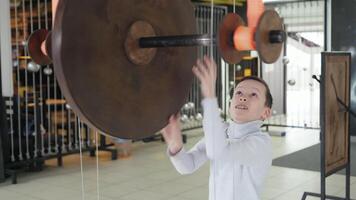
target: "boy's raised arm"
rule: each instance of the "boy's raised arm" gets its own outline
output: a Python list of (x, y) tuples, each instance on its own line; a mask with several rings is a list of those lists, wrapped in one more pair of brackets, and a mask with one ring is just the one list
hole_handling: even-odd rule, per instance
[(162, 134), (168, 147), (168, 154), (173, 164), (179, 173), (184, 174), (189, 174), (195, 171), (207, 161), (206, 153), (205, 148), (204, 139), (201, 140), (189, 151), (187, 153), (183, 146), (181, 130), (179, 120), (179, 115), (175, 115), (170, 117), (168, 125), (162, 130)]
[(205, 56), (203, 60), (198, 60), (196, 64), (193, 68), (193, 72), (200, 81), (201, 85), (201, 89), (203, 98), (202, 104), (204, 111), (203, 127), (205, 136), (206, 149), (208, 158), (212, 160), (219, 157), (219, 156), (223, 151), (227, 144), (226, 141), (225, 126), (221, 119), (217, 101), (215, 93), (215, 88), (217, 72), (217, 68), (216, 64), (214, 60)]

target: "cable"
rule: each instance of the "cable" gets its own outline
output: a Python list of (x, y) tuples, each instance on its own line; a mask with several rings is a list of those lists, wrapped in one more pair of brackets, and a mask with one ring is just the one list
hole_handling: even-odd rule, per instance
[(97, 175), (96, 173), (97, 177), (97, 200), (100, 200), (100, 193), (99, 178), (99, 152), (98, 154), (99, 150), (98, 145), (99, 144), (98, 137), (98, 133), (99, 132), (95, 131), (95, 135), (96, 147), (96, 166), (97, 172), (96, 170)]
[[(81, 178), (82, 186), (81, 184), (82, 188), (82, 200), (85, 200), (84, 186), (84, 182), (83, 167), (82, 151), (82, 145), (81, 134), (81, 130), (82, 122), (80, 122), (78, 123), (79, 129), (78, 127), (79, 131), (78, 135), (79, 143), (80, 158), (81, 172)], [(81, 120), (78, 117), (79, 121)]]
[[(214, 9), (214, 4), (213, 0), (211, 0), (211, 4), (210, 15), (211, 13), (210, 20), (210, 35), (211, 39), (210, 50), (210, 58), (213, 58), (213, 29)], [(213, 192), (214, 196), (214, 200), (218, 200), (216, 198), (216, 172), (215, 159), (213, 162), (213, 174), (214, 180), (213, 185), (214, 187)], [(213, 148), (215, 151), (215, 145), (213, 142)]]

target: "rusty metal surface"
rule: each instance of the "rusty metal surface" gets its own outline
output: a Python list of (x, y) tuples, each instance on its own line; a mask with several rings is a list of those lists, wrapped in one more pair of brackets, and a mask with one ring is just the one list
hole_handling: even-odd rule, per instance
[(244, 26), (246, 24), (245, 23), (242, 18), (238, 15), (234, 13), (230, 13), (225, 16), (220, 26), (219, 27), (218, 44), (219, 48), (218, 48), (221, 54), (225, 61), (231, 64), (235, 64), (239, 63), (242, 59), (242, 57), (246, 55), (246, 52), (239, 51), (234, 47), (233, 40), (233, 35), (235, 30), (240, 26)]
[(266, 10), (262, 15), (260, 18), (258, 25), (256, 29), (255, 38), (256, 44), (256, 48), (259, 53), (260, 58), (261, 57), (262, 61), (268, 64), (275, 62), (278, 59), (281, 54), (283, 43), (271, 43), (269, 40), (269, 32), (273, 30), (283, 30), (283, 26), (282, 21), (277, 12), (273, 10)]
[(139, 41), (140, 38), (145, 37), (152, 37), (156, 36), (156, 35), (152, 26), (148, 23), (144, 21), (135, 21), (137, 22), (133, 23), (129, 29), (125, 42), (125, 50), (126, 54), (132, 63), (136, 64), (137, 65), (148, 65), (152, 60), (155, 56), (157, 51), (157, 48), (140, 48)]
[(49, 31), (44, 29), (39, 29), (31, 34), (29, 38), (27, 43), (28, 47), (29, 54), (30, 56), (34, 62), (40, 65), (47, 65), (51, 63), (53, 63), (52, 62), (51, 58), (45, 55), (41, 50), (41, 45), (46, 39), (49, 33)]
[(52, 48), (54, 67), (61, 89), (67, 101), (75, 112), (79, 115), (81, 119), (105, 133), (114, 137), (140, 139), (151, 135), (166, 125), (171, 114), (178, 112), (185, 101), (193, 78), (191, 70), (196, 58), (197, 48), (191, 47), (177, 48), (177, 47), (157, 49), (156, 55), (149, 64), (139, 66), (131, 63), (126, 54), (124, 45), (129, 28), (136, 21), (143, 20), (151, 24), (158, 36), (173, 35), (195, 34), (196, 30), (193, 6), (189, 0), (122, 0), (118, 1), (112, 0), (86, 0), (84, 4), (81, 0), (61, 0), (58, 6), (54, 28), (52, 35)]

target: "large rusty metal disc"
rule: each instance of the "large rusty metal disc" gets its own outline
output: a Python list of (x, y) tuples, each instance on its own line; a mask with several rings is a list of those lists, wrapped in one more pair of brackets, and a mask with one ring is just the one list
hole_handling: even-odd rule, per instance
[(245, 23), (242, 18), (238, 15), (234, 13), (229, 13), (223, 18), (222, 22), (219, 27), (218, 42), (219, 50), (221, 54), (221, 55), (225, 61), (231, 64), (235, 64), (239, 63), (246, 54), (245, 52), (239, 51), (234, 47), (233, 36), (236, 29), (240, 26), (244, 26), (246, 24)]
[(129, 59), (125, 50), (125, 42), (133, 23), (140, 21), (146, 22), (152, 26), (156, 35), (161, 36), (195, 34), (196, 28), (193, 4), (188, 0), (84, 0), (61, 0), (58, 5), (52, 37), (52, 50), (55, 73), (64, 96), (71, 107), (79, 116), (83, 120), (106, 134), (116, 137), (135, 139), (143, 138), (151, 135), (165, 126), (170, 115), (178, 112), (184, 103), (192, 82), (193, 76), (191, 69), (195, 61), (197, 49), (193, 47), (185, 47), (159, 48), (152, 59), (148, 62), (145, 56), (139, 56), (146, 59), (137, 66)]
[(276, 11), (272, 10), (266, 10), (262, 15), (259, 20), (258, 26), (257, 26), (255, 35), (256, 47), (260, 57), (261, 57), (262, 61), (269, 64), (274, 62), (278, 59), (281, 54), (283, 43), (271, 43), (270, 40), (270, 32), (273, 31), (279, 31), (283, 30), (283, 24), (281, 19)]

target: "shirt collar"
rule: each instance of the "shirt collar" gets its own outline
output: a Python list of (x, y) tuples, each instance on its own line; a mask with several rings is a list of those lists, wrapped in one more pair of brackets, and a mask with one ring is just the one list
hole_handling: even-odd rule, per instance
[(259, 132), (263, 122), (262, 120), (258, 120), (244, 123), (237, 123), (231, 120), (229, 120), (229, 126), (227, 130), (227, 134), (228, 138), (235, 139), (241, 138), (242, 137), (248, 134), (252, 133)]

